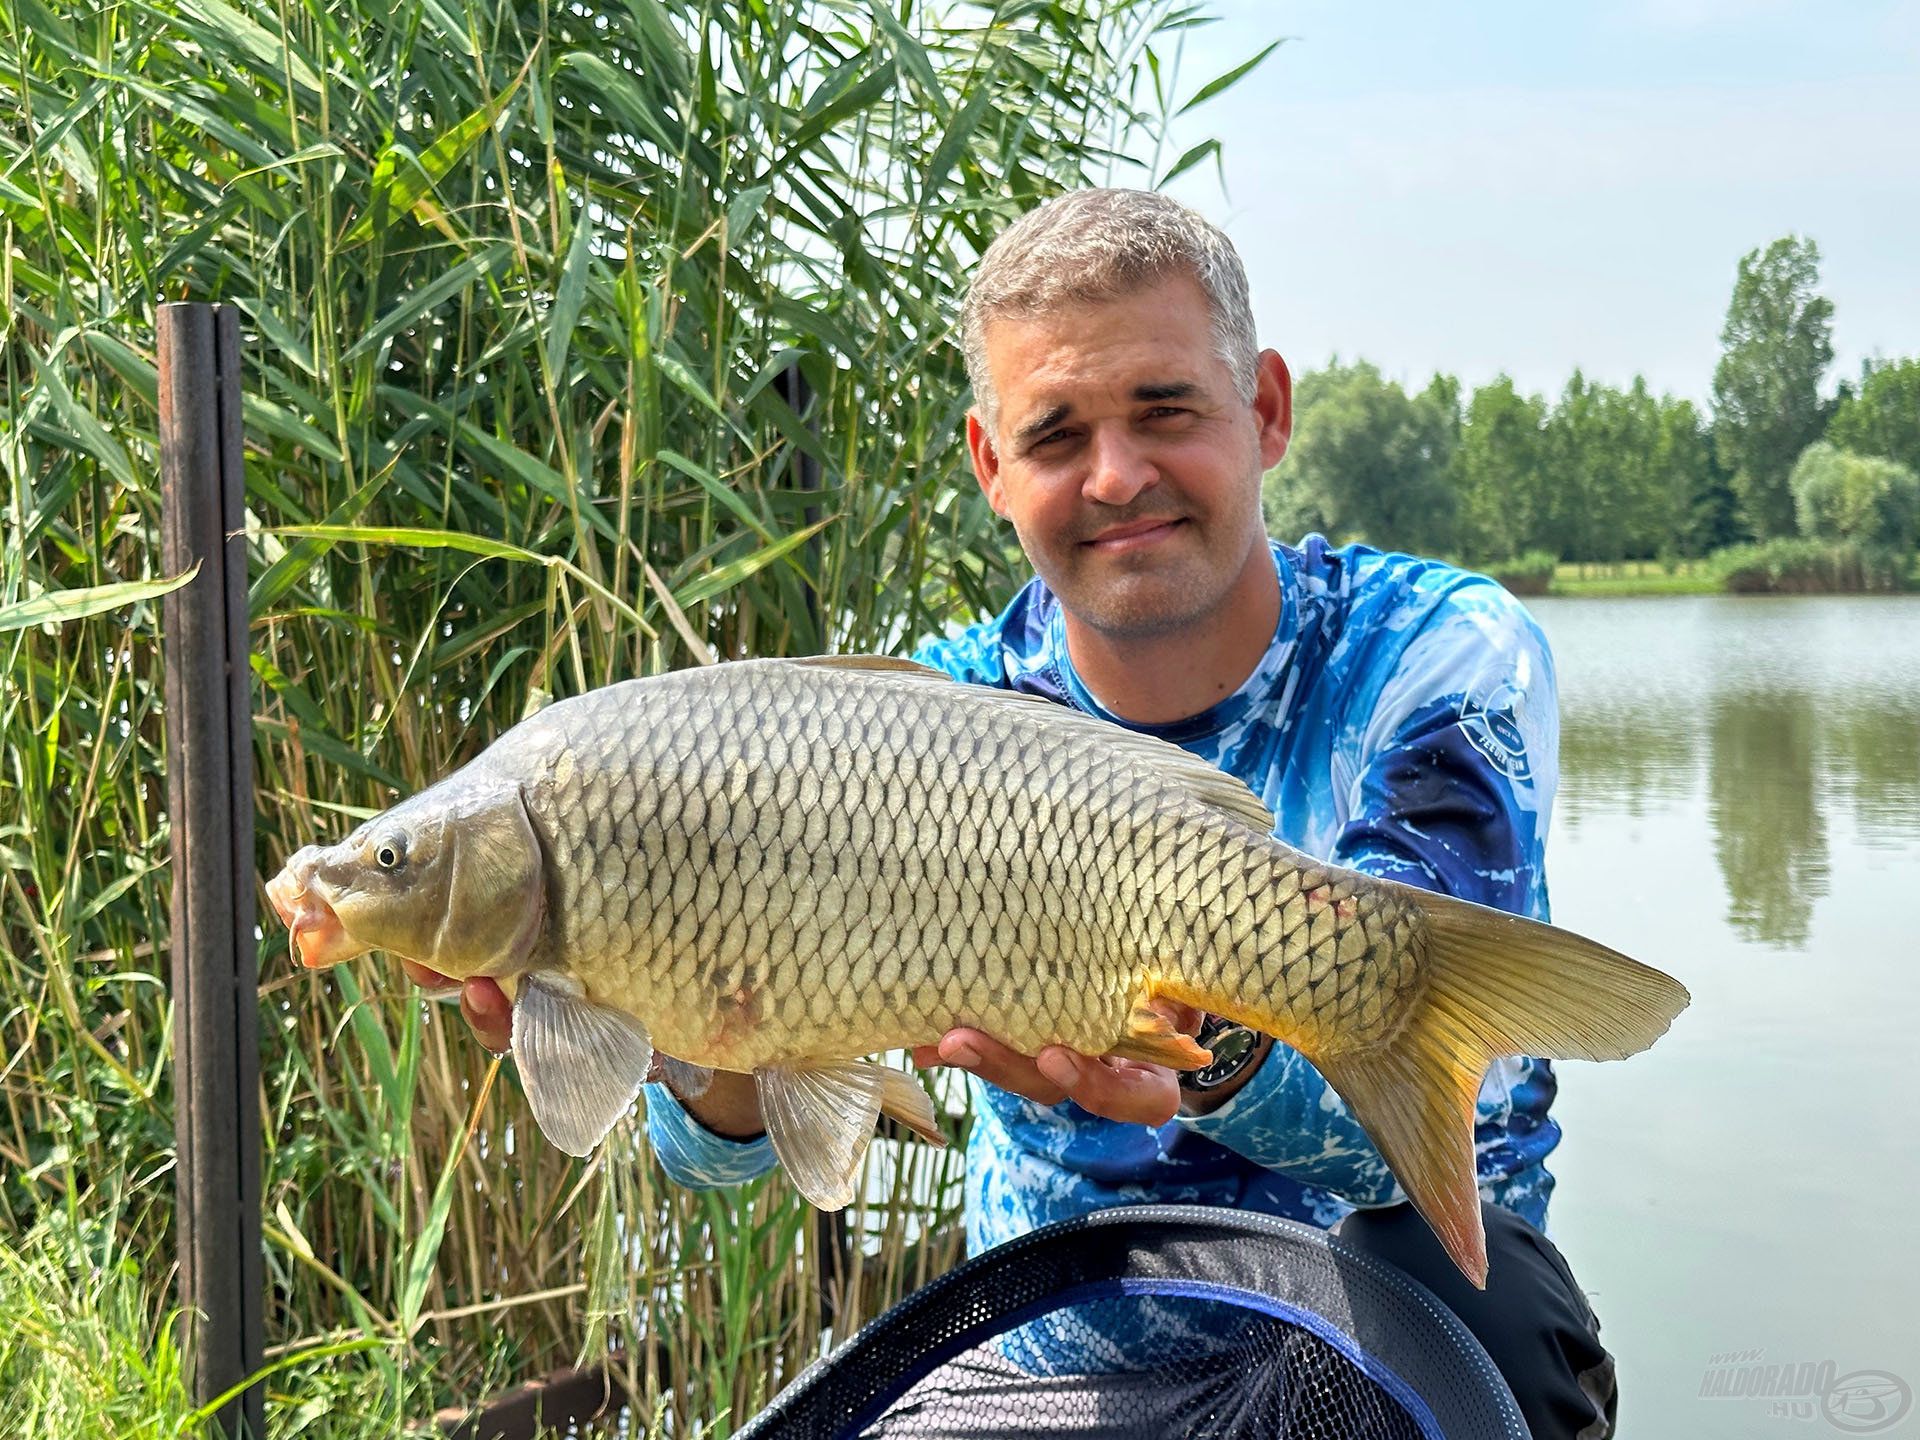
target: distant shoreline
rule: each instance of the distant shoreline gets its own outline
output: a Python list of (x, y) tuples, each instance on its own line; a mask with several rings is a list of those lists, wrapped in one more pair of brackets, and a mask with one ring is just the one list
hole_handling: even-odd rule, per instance
[[(1692, 559), (1679, 562), (1672, 570), (1657, 560), (1598, 564), (1563, 563), (1555, 566), (1551, 579), (1544, 584), (1517, 585), (1498, 575), (1521, 598), (1586, 598), (1754, 594), (1729, 589), (1709, 559)], [(1879, 595), (1920, 592), (1920, 556), (1916, 556), (1909, 574), (1907, 592), (1842, 588), (1784, 591), (1774, 593), (1837, 595), (1864, 594)]]

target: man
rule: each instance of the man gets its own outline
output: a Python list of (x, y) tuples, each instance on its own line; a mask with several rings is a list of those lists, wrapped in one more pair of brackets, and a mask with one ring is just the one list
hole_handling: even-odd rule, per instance
[[(1273, 810), (1281, 839), (1344, 865), (1545, 919), (1542, 852), (1556, 776), (1557, 729), (1551, 663), (1539, 630), (1500, 587), (1442, 564), (1308, 539), (1299, 550), (1270, 542), (1261, 521), (1260, 478), (1284, 456), (1291, 432), (1290, 374), (1278, 353), (1257, 349), (1243, 267), (1224, 234), (1157, 194), (1097, 189), (1065, 196), (1022, 217), (984, 255), (962, 317), (975, 403), (967, 424), (974, 471), (994, 510), (1012, 523), (1037, 576), (999, 617), (922, 648), (917, 658), (967, 681), (1033, 692), (1179, 744), (1244, 780)], [(1486, 1293), (1468, 1288), (1402, 1195), (1377, 1151), (1314, 1069), (1290, 1048), (1178, 1009), (1170, 1017), (1216, 1050), (1216, 1064), (1197, 1076), (1055, 1046), (1029, 1057), (968, 1028), (914, 1052), (917, 1064), (959, 1066), (971, 1074), (976, 1119), (968, 1155), (966, 1223), (973, 1252), (1067, 1214), (1145, 1200), (1236, 1205), (1321, 1225), (1411, 1271), (1460, 1313), (1506, 1375), (1536, 1436), (1610, 1434), (1614, 1400), (1611, 1362), (1566, 1264), (1540, 1233), (1553, 1181), (1541, 1164), (1560, 1136), (1548, 1113), (1556, 1082), (1545, 1061), (1498, 1062), (1481, 1090), (1475, 1142), (1491, 1264)], [(648, 1127), (662, 1166), (682, 1184), (738, 1184), (774, 1165), (749, 1078), (722, 1075), (695, 1101), (649, 1086)], [(484, 1041), (505, 1049), (506, 1003), (491, 982), (471, 983), (462, 1004)]]

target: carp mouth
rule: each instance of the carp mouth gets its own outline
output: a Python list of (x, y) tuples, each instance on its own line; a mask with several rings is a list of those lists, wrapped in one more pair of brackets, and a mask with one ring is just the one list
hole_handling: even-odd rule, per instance
[(289, 927), (291, 948), (298, 962), (305, 968), (326, 968), (367, 952), (374, 947), (351, 938), (327, 897), (322, 894), (313, 872), (320, 852), (318, 847), (308, 847), (294, 855), (278, 875), (266, 885), (266, 893), (280, 919)]

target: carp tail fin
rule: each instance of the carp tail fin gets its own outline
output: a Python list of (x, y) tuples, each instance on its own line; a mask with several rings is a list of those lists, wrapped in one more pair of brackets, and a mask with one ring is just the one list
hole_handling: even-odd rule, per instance
[(1407, 1194), (1470, 1282), (1485, 1287), (1486, 1258), (1473, 1155), (1474, 1110), (1480, 1083), (1493, 1059), (1517, 1055), (1594, 1060), (1622, 1059), (1654, 1044), (1689, 1001), (1687, 989), (1670, 976), (1566, 930), (1451, 897), (1406, 889), (1405, 894), (1427, 920), (1427, 982), (1410, 1015), (1383, 1043), (1324, 1056), (1308, 1055), (1374, 1140)]

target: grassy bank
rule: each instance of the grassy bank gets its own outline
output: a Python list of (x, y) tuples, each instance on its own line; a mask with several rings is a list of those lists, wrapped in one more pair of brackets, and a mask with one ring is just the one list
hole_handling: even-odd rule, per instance
[[(1739, 586), (1729, 584), (1729, 574), (1740, 557), (1732, 551), (1718, 555), (1679, 561), (1670, 566), (1659, 561), (1632, 561), (1613, 564), (1582, 564), (1565, 562), (1555, 565), (1547, 593), (1557, 596), (1584, 597), (1666, 596), (1737, 593)], [(1916, 555), (1908, 564), (1903, 587), (1909, 591), (1920, 591), (1920, 555)], [(1863, 593), (1858, 585), (1813, 585), (1801, 593)]]
[(1555, 567), (1549, 592), (1553, 595), (1586, 597), (1652, 595), (1690, 595), (1723, 593), (1723, 579), (1706, 560), (1679, 561), (1672, 569), (1656, 561), (1625, 562), (1612, 565), (1561, 563)]

